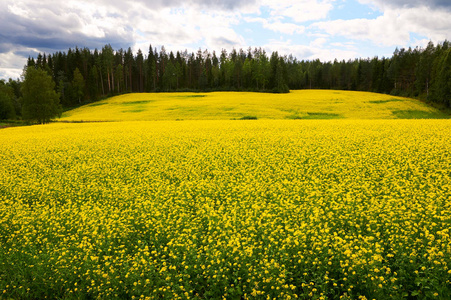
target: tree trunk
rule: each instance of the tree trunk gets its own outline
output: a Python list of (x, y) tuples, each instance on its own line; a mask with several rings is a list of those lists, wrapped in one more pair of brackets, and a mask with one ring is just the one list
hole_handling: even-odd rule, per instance
[(100, 76), (102, 88), (102, 95), (106, 95), (105, 94), (103, 79), (101, 69), (100, 67), (99, 70)]
[(112, 68), (111, 72), (112, 84), (112, 88), (114, 94), (114, 73)]
[(131, 93), (133, 89), (132, 82), (132, 68), (130, 64), (129, 69), (129, 79), (130, 85), (129, 83), (130, 91)]
[(110, 78), (110, 74), (107, 70), (107, 76), (108, 86), (108, 90), (110, 94), (111, 92), (111, 83)]

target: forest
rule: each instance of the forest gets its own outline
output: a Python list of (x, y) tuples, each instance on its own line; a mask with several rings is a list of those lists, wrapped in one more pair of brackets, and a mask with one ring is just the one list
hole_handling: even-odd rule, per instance
[[(32, 67), (45, 70), (53, 79), (63, 108), (68, 108), (114, 95), (133, 92), (208, 91), (247, 91), (285, 93), (292, 89), (330, 89), (368, 91), (417, 98), (445, 108), (451, 106), (451, 47), (448, 41), (435, 45), (431, 42), (424, 48), (420, 47), (396, 49), (391, 58), (379, 57), (323, 62), (319, 60), (299, 60), (291, 55), (283, 56), (275, 52), (268, 54), (261, 48), (233, 49), (229, 53), (224, 49), (219, 53), (199, 49), (196, 53), (186, 51), (167, 52), (164, 46), (159, 51), (150, 45), (146, 55), (139, 49), (135, 55), (130, 48), (115, 50), (109, 44), (100, 49), (76, 48), (50, 54), (40, 54), (35, 58), (29, 58), (24, 69)], [(11, 79), (7, 82), (0, 80), (0, 119), (21, 114), (21, 81)]]

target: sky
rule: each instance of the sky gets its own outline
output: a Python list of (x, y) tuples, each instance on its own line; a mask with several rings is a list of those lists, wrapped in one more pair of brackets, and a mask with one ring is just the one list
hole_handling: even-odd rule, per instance
[(360, 58), (391, 57), (396, 48), (425, 47), (430, 40), (435, 44), (451, 39), (451, 0), (445, 0), (261, 0), (133, 0), (0, 0), (0, 79), (20, 78), (28, 57), (36, 58), (38, 53), (53, 53), (75, 48), (100, 49), (108, 43), (116, 50), (132, 48), (135, 53), (140, 48), (146, 55), (150, 45), (159, 51), (163, 45), (167, 52), (185, 51), (196, 52), (200, 49), (219, 52), (223, 49), (227, 51), (260, 47), (271, 53), (278, 50), (279, 55), (292, 55), (299, 60), (315, 60), (328, 61)]

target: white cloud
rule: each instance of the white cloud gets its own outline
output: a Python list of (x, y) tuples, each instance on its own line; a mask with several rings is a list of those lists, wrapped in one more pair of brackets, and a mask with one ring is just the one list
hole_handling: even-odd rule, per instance
[(311, 25), (308, 29), (318, 29), (332, 36), (340, 36), (352, 40), (369, 41), (378, 46), (402, 46), (409, 45), (413, 42), (411, 39), (411, 33), (427, 37), (436, 43), (451, 38), (451, 33), (448, 28), (451, 28), (451, 17), (450, 13), (442, 10), (435, 11), (427, 7), (413, 7), (411, 8), (387, 8), (382, 15), (374, 19), (362, 19), (340, 20), (317, 22)]
[(20, 5), (20, 3), (15, 3), (11, 5), (9, 5), (7, 6), (7, 10), (13, 14), (19, 16), (21, 16), (29, 18), (30, 16), (29, 11), (25, 9), (23, 9)]
[(24, 65), (26, 64), (26, 60), (22, 56), (18, 55), (11, 51), (6, 53), (0, 53), (0, 79), (5, 79), (10, 78), (15, 79), (19, 78), (22, 74)]
[(196, 8), (183, 6), (178, 9), (174, 9), (164, 8), (157, 12), (151, 10), (145, 7), (138, 5), (132, 14), (138, 17), (133, 26), (140, 30), (135, 30), (135, 40), (139, 43), (143, 44), (148, 43), (157, 43), (152, 46), (160, 46), (164, 45), (166, 49), (176, 51), (191, 47), (191, 45), (196, 44), (201, 48), (206, 48), (219, 50), (223, 48), (227, 49), (244, 45), (244, 38), (231, 28), (239, 23), (239, 17), (237, 13), (226, 11), (217, 11), (213, 12), (199, 11)]
[(278, 52), (279, 55), (289, 55), (291, 54), (299, 60), (314, 60), (319, 59), (322, 61), (333, 61), (335, 58), (348, 60), (358, 58), (359, 56), (358, 52), (351, 50), (345, 50), (341, 49), (324, 47), (319, 41), (314, 42), (309, 45), (299, 45), (295, 44), (291, 41), (285, 41), (271, 40), (270, 43), (264, 46), (267, 52), (279, 51)]
[(451, 31), (449, 30), (451, 27), (451, 13), (441, 9), (435, 10), (431, 8), (423, 7), (416, 7), (418, 8), (402, 9), (398, 10), (399, 20), (407, 25), (411, 32), (414, 32), (418, 34), (423, 35), (436, 42), (451, 38)]
[(437, 9), (451, 9), (451, 2), (448, 0), (426, 0), (428, 1), (420, 0), (359, 0), (359, 2), (365, 4), (374, 5), (384, 10), (388, 8), (407, 8), (427, 6), (428, 8)]
[(292, 35), (296, 33), (296, 34), (300, 34), (304, 33), (305, 29), (305, 26), (303, 26), (291, 23), (286, 23), (278, 21), (273, 21), (262, 18), (255, 18), (247, 17), (243, 20), (250, 23), (255, 22), (261, 23), (263, 27), (272, 31)]
[(402, 25), (395, 16), (385, 15), (374, 19), (333, 20), (335, 21), (319, 22), (311, 25), (311, 28), (317, 28), (322, 30), (332, 36), (342, 36), (351, 39), (365, 41), (370, 41), (379, 46), (390, 46), (407, 43), (410, 38), (409, 31), (404, 29)]
[(320, 48), (324, 47), (324, 46), (328, 41), (328, 39), (324, 38), (318, 38), (316, 39), (310, 43), (310, 46), (316, 48)]
[(278, 1), (266, 0), (262, 0), (261, 4), (270, 8), (272, 17), (286, 17), (290, 18), (296, 22), (301, 23), (308, 21), (317, 20), (323, 19), (327, 17), (328, 13), (334, 8), (332, 3), (336, 0), (282, 0)]

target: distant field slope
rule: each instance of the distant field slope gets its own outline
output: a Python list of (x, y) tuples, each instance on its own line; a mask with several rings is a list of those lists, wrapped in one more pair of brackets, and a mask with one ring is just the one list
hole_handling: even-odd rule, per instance
[(421, 118), (446, 118), (445, 114), (416, 100), (382, 94), (363, 92), (327, 90), (299, 90), (284, 94), (237, 92), (189, 93), (150, 93), (128, 94), (114, 97), (90, 104), (64, 113), (61, 119), (63, 121), (118, 121), (163, 120), (253, 119), (335, 119), (343, 118), (352, 119), (398, 119)]

